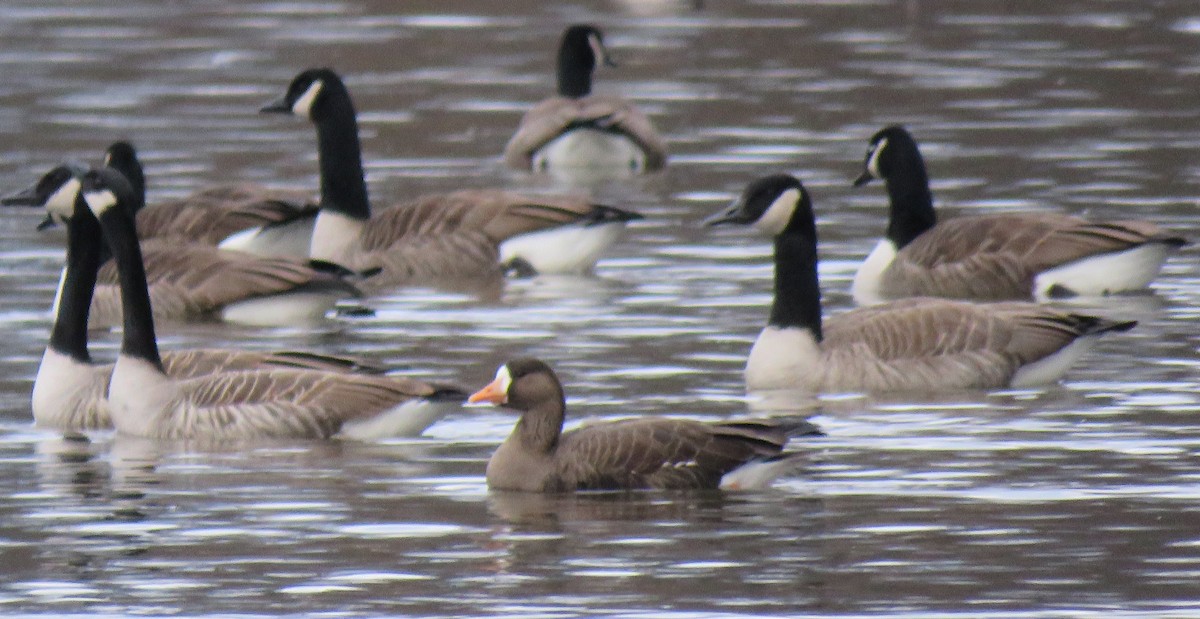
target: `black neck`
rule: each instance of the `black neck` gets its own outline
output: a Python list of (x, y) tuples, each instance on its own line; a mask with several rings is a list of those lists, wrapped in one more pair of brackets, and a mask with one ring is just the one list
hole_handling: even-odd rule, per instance
[(349, 94), (341, 84), (326, 83), (318, 119), (313, 119), (317, 129), (318, 140), (321, 193), (321, 207), (350, 217), (365, 220), (370, 218), (370, 209), (361, 156), (361, 149), (355, 111)]
[(143, 169), (139, 161), (135, 160), (130, 161), (117, 158), (112, 158), (109, 163), (109, 167), (119, 172), (129, 183), (133, 190), (133, 196), (135, 200), (131, 210), (135, 213), (139, 212), (145, 205), (146, 184)]
[(89, 211), (81, 215), (78, 214), (67, 221), (68, 241), (65, 272), (61, 286), (49, 343), (49, 348), (82, 362), (90, 362), (87, 334), (90, 307), (101, 261), (101, 248), (103, 244), (99, 224)]
[[(900, 249), (936, 224), (936, 215), (934, 211), (927, 173), (921, 156), (914, 143), (910, 151), (903, 156), (893, 158), (892, 169), (887, 175), (886, 182), (890, 205), (889, 221), (886, 236)], [(889, 144), (888, 148), (905, 148), (900, 144)]]
[(788, 230), (775, 237), (775, 292), (768, 325), (782, 328), (805, 328), (810, 330), (818, 342), (822, 339), (820, 290), (817, 267), (817, 254), (815, 237)]
[(100, 219), (104, 234), (117, 263), (123, 312), (123, 336), (121, 354), (146, 360), (162, 371), (162, 366), (157, 347), (151, 305), (143, 259), (132, 218), (121, 205), (117, 204), (106, 211)]
[(592, 53), (589, 46), (584, 45), (585, 51), (577, 46), (565, 46), (560, 49), (557, 68), (558, 88), (559, 95), (570, 98), (581, 98), (590, 94), (592, 83), (592, 73), (595, 61), (588, 58)]

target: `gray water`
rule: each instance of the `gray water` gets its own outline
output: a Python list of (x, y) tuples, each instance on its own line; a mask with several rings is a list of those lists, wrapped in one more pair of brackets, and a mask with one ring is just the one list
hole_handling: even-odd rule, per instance
[[(1103, 300), (1089, 310), (1141, 321), (1135, 331), (1107, 339), (1056, 386), (1035, 390), (962, 393), (925, 399), (848, 397), (762, 402), (743, 393), (740, 370), (770, 301), (769, 245), (741, 230), (708, 232), (696, 224), (760, 174), (789, 170), (807, 182), (818, 208), (826, 311), (847, 309), (853, 269), (883, 232), (886, 200), (879, 186), (851, 189), (870, 135), (885, 123), (904, 122), (921, 142), (943, 213), (1035, 209), (1154, 220), (1196, 240), (1200, 109), (1200, 5), (1181, 1), (1044, 2), (718, 1), (535, 2), (531, 1), (129, 2), (9, 0), (0, 13), (0, 190), (20, 189), (63, 158), (96, 159), (109, 141), (132, 138), (147, 163), (151, 202), (229, 179), (316, 188), (315, 144), (307, 122), (255, 114), (302, 68), (328, 64), (344, 74), (361, 113), (365, 159), (376, 205), (424, 192), (487, 185), (550, 192), (555, 183), (504, 170), (498, 156), (524, 108), (552, 90), (552, 51), (564, 24), (588, 20), (604, 27), (621, 67), (600, 73), (596, 89), (632, 96), (651, 115), (674, 149), (667, 171), (647, 178), (590, 187), (597, 200), (646, 214), (589, 276), (510, 281), (496, 297), (411, 289), (366, 301), (376, 315), (305, 327), (257, 330), (212, 324), (164, 329), (164, 349), (202, 344), (313, 350), (373, 356), (412, 373), (481, 387), (510, 356), (536, 355), (552, 363), (567, 386), (571, 419), (664, 413), (714, 419), (775, 412), (810, 412), (829, 435), (794, 443), (809, 456), (804, 470), (767, 492), (524, 497), (487, 492), (484, 463), (514, 421), (501, 410), (472, 408), (450, 416), (419, 439), (358, 443), (283, 442), (214, 449), (97, 435), (84, 442), (31, 427), (28, 401), (63, 252), (60, 237), (35, 234), (39, 212), (0, 211), (0, 494), (0, 613), (116, 615), (280, 614), (453, 616), (988, 615), (1200, 616), (1200, 432), (1196, 322), (1200, 280), (1195, 248), (1173, 257), (1151, 293)], [(118, 334), (95, 336), (93, 356), (112, 359)]]

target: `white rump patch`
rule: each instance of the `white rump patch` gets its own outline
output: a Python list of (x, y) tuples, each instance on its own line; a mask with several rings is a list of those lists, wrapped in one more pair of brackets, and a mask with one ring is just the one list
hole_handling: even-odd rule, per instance
[(542, 172), (571, 179), (577, 174), (619, 178), (641, 173), (645, 168), (646, 153), (635, 142), (624, 135), (587, 128), (578, 128), (562, 134), (539, 148), (532, 156), (532, 169), (536, 172)]
[(335, 308), (338, 301), (347, 295), (332, 292), (294, 291), (256, 297), (228, 304), (220, 312), (223, 322), (253, 326), (294, 326), (311, 325), (319, 323)]
[(766, 488), (775, 480), (783, 474), (799, 466), (793, 458), (785, 457), (777, 460), (769, 460), (751, 461), (725, 474), (721, 479), (719, 487), (723, 490), (733, 491), (744, 490), (756, 490)]
[(311, 118), (311, 111), (313, 103), (323, 88), (324, 84), (323, 80), (314, 80), (300, 97), (296, 101), (292, 106), (292, 110), (295, 115), (304, 117)]
[(895, 259), (897, 252), (895, 245), (890, 239), (884, 238), (879, 241), (871, 252), (859, 267), (853, 279), (852, 290), (853, 299), (860, 306), (877, 304), (884, 301), (881, 292), (883, 274)]
[(1168, 245), (1160, 243), (1147, 243), (1124, 251), (1104, 254), (1083, 259), (1053, 268), (1041, 273), (1035, 278), (1033, 295), (1039, 300), (1046, 300), (1050, 289), (1057, 285), (1083, 296), (1099, 296), (1118, 292), (1143, 289), (1158, 275), (1169, 251)]
[(588, 225), (580, 224), (571, 224), (516, 236), (502, 243), (499, 248), (501, 263), (507, 263), (516, 257), (528, 262), (539, 274), (581, 274), (590, 271), (604, 251), (620, 239), (626, 227), (625, 222), (611, 222), (609, 223)]
[(101, 190), (84, 193), (84, 197), (87, 204), (92, 211), (98, 218), (118, 203), (118, 201), (115, 195), (110, 189)]
[(781, 192), (754, 224), (755, 227), (769, 236), (774, 237), (783, 231), (790, 221), (802, 196), (801, 191), (793, 187)]

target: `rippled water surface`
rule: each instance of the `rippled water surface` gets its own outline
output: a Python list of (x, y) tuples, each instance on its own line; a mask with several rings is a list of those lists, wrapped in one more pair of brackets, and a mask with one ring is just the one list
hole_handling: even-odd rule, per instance
[[(1200, 142), (1200, 7), (1191, 2), (652, 1), (572, 2), (360, 1), (299, 3), (12, 1), (0, 7), (0, 190), (19, 190), (60, 159), (97, 157), (114, 139), (133, 139), (147, 163), (151, 202), (230, 178), (315, 188), (315, 144), (306, 122), (255, 114), (303, 67), (328, 64), (343, 73), (359, 107), (370, 188), (378, 205), (423, 192), (470, 186), (555, 191), (554, 183), (503, 170), (498, 156), (524, 108), (552, 90), (552, 51), (564, 24), (588, 20), (604, 27), (620, 68), (602, 70), (596, 88), (630, 95), (651, 114), (673, 148), (668, 170), (652, 177), (590, 186), (597, 200), (646, 214), (589, 277), (510, 281), (496, 297), (411, 289), (366, 301), (376, 314), (309, 327), (262, 330), (204, 324), (163, 330), (164, 348), (203, 344), (316, 350), (374, 356), (418, 375), (482, 386), (506, 357), (531, 354), (552, 362), (567, 385), (572, 419), (671, 413), (707, 419), (802, 409), (799, 399), (767, 403), (745, 397), (739, 372), (770, 301), (769, 245), (741, 230), (708, 232), (696, 224), (762, 173), (791, 170), (812, 189), (819, 218), (826, 311), (850, 308), (849, 278), (884, 229), (886, 200), (879, 186), (851, 189), (868, 137), (885, 123), (906, 123), (922, 143), (939, 205), (948, 213), (1026, 208), (1155, 220), (1196, 239)], [(605, 495), (551, 498), (488, 493), (483, 478), (485, 459), (511, 428), (512, 417), (494, 409), (467, 409), (439, 423), (420, 439), (362, 444), (300, 442), (211, 447), (151, 443), (103, 434), (79, 441), (30, 427), (29, 400), (63, 252), (60, 237), (35, 234), (39, 212), (0, 211), (0, 490), (0, 613), (193, 615), (310, 613), (445, 616), (707, 616), (725, 614), (1074, 616), (1118, 612), (1149, 617), (1200, 615), (1200, 480), (1196, 326), (1200, 279), (1194, 248), (1173, 258), (1150, 294), (1104, 300), (1092, 310), (1142, 321), (1134, 331), (1106, 340), (1058, 386), (1036, 391), (975, 392), (925, 399), (826, 398), (810, 411), (829, 436), (795, 443), (810, 455), (804, 471), (763, 493)], [(93, 343), (94, 357), (112, 359), (118, 336), (101, 333)]]

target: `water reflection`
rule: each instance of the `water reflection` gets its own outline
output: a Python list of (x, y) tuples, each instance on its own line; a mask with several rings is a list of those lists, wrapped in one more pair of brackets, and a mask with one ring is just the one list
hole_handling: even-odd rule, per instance
[[(339, 319), (316, 328), (171, 327), (163, 348), (205, 345), (308, 349), (376, 358), (421, 376), (483, 384), (503, 359), (534, 354), (560, 370), (575, 419), (675, 413), (708, 420), (772, 411), (811, 414), (828, 436), (795, 443), (811, 455), (804, 470), (765, 494), (514, 497), (486, 492), (483, 466), (514, 420), (499, 410), (465, 410), (436, 424), (423, 439), (378, 443), (289, 443), (249, 446), (141, 445), (101, 434), (83, 442), (30, 429), (29, 390), (45, 341), (62, 244), (33, 234), (40, 214), (0, 210), (0, 326), (9, 337), (0, 372), (0, 540), (4, 555), (0, 608), (11, 613), (163, 614), (590, 615), (835, 614), (914, 617), (934, 614), (1191, 616), (1197, 612), (1199, 399), (1196, 323), (1200, 281), (1195, 246), (1169, 262), (1152, 294), (1100, 299), (1094, 311), (1137, 318), (1140, 325), (1119, 342), (1104, 343), (1055, 386), (1037, 390), (953, 394), (937, 398), (747, 398), (741, 368), (770, 302), (770, 244), (750, 239), (719, 243), (693, 223), (733, 197), (751, 179), (775, 171), (795, 172), (816, 196), (827, 311), (850, 308), (849, 279), (885, 227), (883, 195), (851, 190), (868, 136), (885, 123), (903, 122), (922, 134), (938, 207), (947, 213), (1043, 207), (1101, 218), (1147, 219), (1192, 234), (1200, 182), (1193, 137), (1197, 15), (1188, 3), (1024, 4), (950, 6), (916, 1), (665, 3), (638, 3), (396, 3), (357, 0), (313, 5), (17, 2), (0, 9), (0, 63), (10, 70), (0, 89), (0, 132), (5, 138), (0, 187), (14, 188), (63, 158), (87, 158), (115, 139), (132, 139), (145, 155), (151, 202), (228, 178), (310, 189), (317, 183), (309, 127), (264, 123), (256, 107), (301, 67), (329, 64), (353, 79), (371, 190), (383, 204), (427, 192), (475, 186), (558, 192), (557, 182), (505, 170), (498, 157), (524, 106), (546, 93), (546, 40), (574, 21), (596, 21), (625, 63), (605, 84), (642, 104), (669, 139), (674, 158), (661, 175), (587, 186), (594, 200), (645, 214), (591, 277), (505, 281), (492, 298), (418, 288), (370, 299), (375, 316)], [(119, 335), (102, 332), (92, 346), (97, 360), (113, 359)]]

